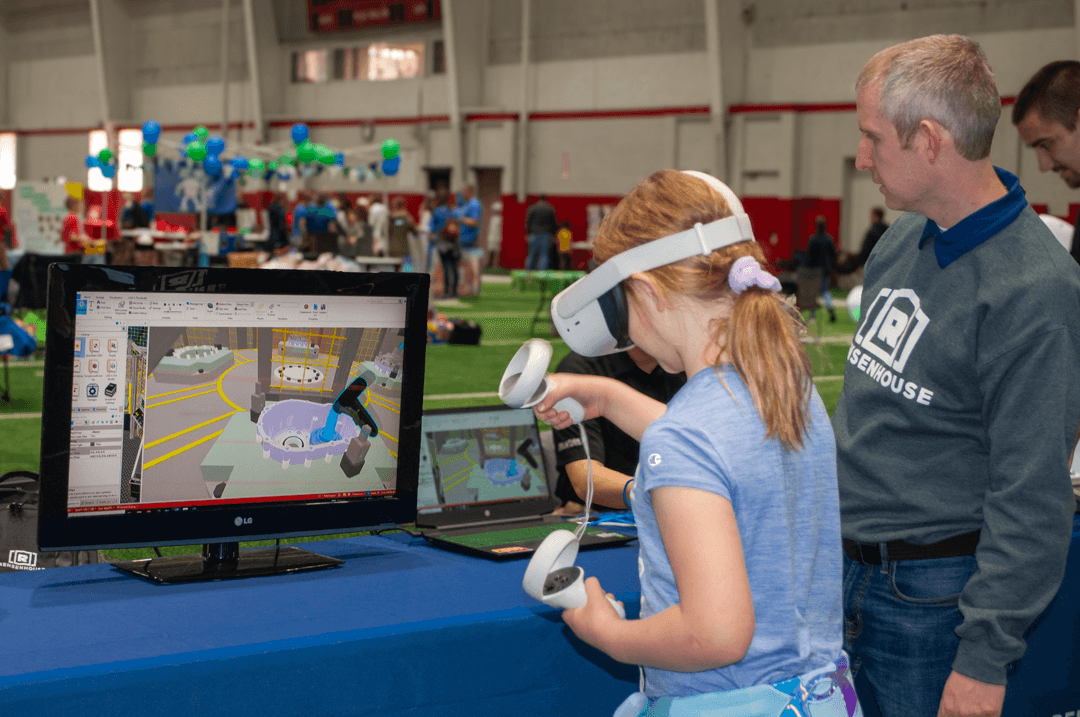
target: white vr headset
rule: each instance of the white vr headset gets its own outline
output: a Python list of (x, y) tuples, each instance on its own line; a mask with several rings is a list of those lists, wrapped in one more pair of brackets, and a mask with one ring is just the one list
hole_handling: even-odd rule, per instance
[(570, 349), (581, 355), (593, 357), (627, 350), (633, 345), (629, 337), (629, 317), (626, 297), (621, 284), (634, 273), (646, 271), (697, 255), (707, 255), (717, 249), (734, 244), (754, 240), (750, 219), (734, 192), (726, 185), (710, 175), (695, 171), (683, 171), (706, 182), (723, 196), (733, 214), (729, 217), (705, 224), (698, 223), (688, 230), (651, 241), (611, 257), (596, 269), (552, 298), (550, 310), (552, 322)]

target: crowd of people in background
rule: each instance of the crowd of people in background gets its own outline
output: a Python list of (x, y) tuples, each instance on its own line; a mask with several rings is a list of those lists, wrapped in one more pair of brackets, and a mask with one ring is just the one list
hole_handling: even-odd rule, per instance
[(476, 246), (483, 219), (483, 209), (472, 185), (464, 185), (456, 197), (444, 185), (426, 194), (416, 215), (408, 209), (406, 198), (400, 195), (389, 197), (382, 193), (352, 199), (342, 191), (335, 198), (330, 192), (301, 190), (290, 217), (289, 200), (284, 193), (275, 193), (268, 210), (268, 239), (265, 248), (276, 254), (297, 251), (308, 253), (332, 252), (350, 258), (374, 257), (407, 260), (412, 271), (431, 272), (434, 268), (436, 254), (445, 276), (443, 298), (455, 298), (459, 291), (461, 250)]

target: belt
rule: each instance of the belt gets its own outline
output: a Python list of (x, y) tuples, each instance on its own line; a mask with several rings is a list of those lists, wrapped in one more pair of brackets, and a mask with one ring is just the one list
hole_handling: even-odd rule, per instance
[[(979, 540), (980, 530), (955, 536), (933, 544), (919, 545), (902, 540), (887, 541), (886, 545), (888, 560), (893, 561), (918, 560), (954, 557), (971, 555), (975, 553)], [(879, 543), (861, 543), (844, 538), (842, 542), (845, 554), (854, 561), (869, 565), (879, 565), (883, 562)]]

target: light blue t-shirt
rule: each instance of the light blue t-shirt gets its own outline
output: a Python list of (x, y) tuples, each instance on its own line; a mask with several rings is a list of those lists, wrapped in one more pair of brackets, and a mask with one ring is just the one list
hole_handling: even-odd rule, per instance
[(732, 503), (740, 535), (755, 613), (755, 633), (745, 657), (738, 663), (711, 671), (686, 673), (644, 668), (648, 697), (684, 696), (776, 682), (820, 668), (837, 659), (842, 648), (842, 559), (834, 440), (829, 418), (815, 389), (811, 401), (811, 418), (801, 451), (786, 453), (776, 438), (765, 439), (765, 429), (746, 386), (733, 368), (726, 365), (720, 375), (711, 368), (700, 371), (670, 400), (665, 414), (647, 429), (641, 441), (638, 478), (633, 485), (632, 504), (640, 542), (641, 618), (649, 617), (680, 601), (675, 580), (657, 524), (650, 491), (663, 486), (689, 487), (721, 495)]

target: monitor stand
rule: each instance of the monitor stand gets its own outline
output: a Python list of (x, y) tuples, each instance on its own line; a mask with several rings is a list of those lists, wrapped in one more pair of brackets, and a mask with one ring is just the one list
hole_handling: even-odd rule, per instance
[(248, 577), (275, 575), (330, 567), (342, 564), (343, 560), (321, 555), (289, 545), (267, 548), (240, 550), (238, 542), (204, 544), (201, 554), (171, 556), (112, 563), (115, 567), (153, 581), (165, 584), (225, 580)]

